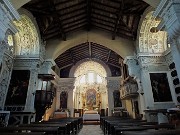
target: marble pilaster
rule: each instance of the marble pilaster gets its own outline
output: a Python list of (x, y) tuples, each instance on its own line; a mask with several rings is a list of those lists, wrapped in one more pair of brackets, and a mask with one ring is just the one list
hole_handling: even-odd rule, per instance
[(114, 103), (113, 94), (114, 90), (120, 90), (120, 87), (121, 77), (109, 77), (105, 78), (107, 79), (107, 86), (108, 100), (108, 116), (112, 116), (112, 111), (114, 108)]
[(0, 106), (3, 110), (4, 109), (6, 97), (8, 91), (8, 87), (10, 82), (11, 76), (13, 65), (13, 57), (11, 56), (7, 53), (5, 53), (3, 59), (0, 72)]

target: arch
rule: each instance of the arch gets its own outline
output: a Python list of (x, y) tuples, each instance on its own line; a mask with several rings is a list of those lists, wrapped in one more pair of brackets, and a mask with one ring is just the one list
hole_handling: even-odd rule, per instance
[(130, 55), (133, 55), (135, 51), (134, 42), (134, 41), (129, 40), (118, 37), (114, 40), (111, 39), (107, 33), (99, 30), (90, 30), (92, 31), (88, 32), (88, 40), (87, 37), (87, 32), (85, 31), (79, 31), (70, 35), (68, 35), (69, 38), (65, 41), (55, 40), (51, 40), (47, 41), (46, 52), (46, 58), (50, 58), (55, 59), (61, 54), (67, 50), (73, 47), (86, 42), (93, 42), (104, 46), (112, 50), (118, 54), (123, 58)]
[[(31, 0), (25, 0), (18, 2), (15, 0), (11, 0), (12, 3), (15, 8), (16, 9), (17, 9), (30, 1)], [(159, 5), (160, 0), (142, 0), (144, 1), (150, 5), (151, 6), (155, 8), (156, 6), (157, 8), (158, 3)]]
[[(101, 65), (103, 69), (101, 70), (104, 70), (103, 73), (104, 71), (107, 76), (106, 77), (109, 76), (111, 76), (111, 72), (108, 66), (103, 62), (99, 60), (95, 59), (91, 60), (91, 61), (98, 64), (100, 68)], [(79, 66), (84, 63), (90, 61), (89, 59), (86, 59), (82, 60), (76, 63), (77, 64), (73, 66), (70, 71), (69, 77), (77, 77), (75, 76), (74, 75), (78, 67)], [(87, 68), (85, 71), (84, 70), (82, 74), (88, 70)], [(104, 77), (105, 77), (103, 74), (100, 74)]]
[(157, 31), (156, 27), (157, 27), (160, 22), (160, 20), (155, 19), (153, 16), (153, 12), (154, 12), (152, 8), (148, 8), (144, 13), (142, 18), (141, 18), (139, 27), (138, 32), (138, 43), (137, 50), (141, 53), (149, 53), (153, 54), (162, 53), (166, 50), (167, 50), (167, 32), (163, 31)]
[(21, 16), (20, 20), (16, 21), (13, 21), (14, 24), (18, 30), (14, 37), (15, 45), (15, 55), (22, 55), (26, 56), (35, 55), (33, 56), (39, 55), (40, 49), (40, 36), (37, 24), (32, 14), (28, 11), (24, 9), (19, 9), (18, 12), (19, 12)]

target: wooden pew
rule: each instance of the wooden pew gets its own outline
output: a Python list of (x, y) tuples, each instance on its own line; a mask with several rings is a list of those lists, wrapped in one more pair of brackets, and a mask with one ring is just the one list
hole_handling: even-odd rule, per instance
[(113, 131), (112, 132), (113, 135), (117, 135), (122, 134), (123, 131), (141, 131), (151, 129), (157, 130), (158, 129), (171, 129), (171, 130), (175, 129), (175, 125), (171, 124), (165, 124), (167, 125), (163, 124), (164, 125), (158, 124), (160, 125), (155, 125), (141, 126), (137, 126), (123, 127), (115, 126)]
[(180, 135), (180, 129), (176, 129), (174, 130), (158, 130), (144, 131), (132, 131), (134, 132), (130, 131), (125, 131), (124, 130), (123, 135)]
[(43, 132), (16, 132), (12, 133), (0, 133), (2, 135), (45, 135), (47, 133)]
[(47, 135), (51, 134), (52, 135), (52, 134), (55, 135), (59, 135), (59, 127), (23, 127), (11, 126), (9, 127), (0, 127), (0, 133), (6, 133), (21, 132), (25, 132), (23, 131), (27, 132), (31, 131), (32, 132), (46, 132)]
[(113, 120), (105, 120), (105, 129), (104, 130), (105, 134), (108, 133), (106, 134), (111, 134), (111, 131), (114, 126), (120, 126), (124, 125), (125, 126), (129, 126), (127, 125), (132, 126), (133, 124), (136, 125), (138, 123), (145, 123), (146, 121), (147, 120), (143, 120), (129, 119), (117, 119)]
[(58, 124), (54, 123), (56, 124), (52, 123), (42, 123), (38, 122), (40, 123), (36, 123), (32, 124), (34, 123), (28, 124), (20, 124), (19, 127), (58, 127), (59, 129), (58, 133), (59, 131), (59, 134), (66, 135), (67, 133), (67, 124), (63, 123), (56, 123)]
[(47, 122), (54, 123), (67, 123), (68, 125), (68, 130), (71, 134), (72, 131), (73, 134), (77, 134), (80, 130), (81, 129), (83, 124), (82, 125), (83, 121), (82, 118), (77, 118), (72, 117), (68, 118), (64, 118), (56, 119), (51, 119)]
[(157, 122), (126, 122), (128, 123), (124, 122), (117, 122), (119, 123), (115, 122), (116, 123), (111, 122), (111, 124), (110, 122), (108, 128), (106, 132), (109, 134), (111, 134), (114, 130), (115, 127), (127, 127), (142, 126), (153, 126), (154, 124), (154, 126), (158, 124)]
[[(56, 125), (61, 124), (66, 124), (66, 134), (69, 135), (75, 132), (74, 131), (73, 129), (74, 129), (72, 122), (64, 121), (55, 121), (57, 122), (53, 121), (43, 121), (41, 122), (40, 123), (41, 124), (47, 124), (45, 125), (53, 124), (51, 125), (56, 124)], [(40, 122), (36, 123), (31, 123), (34, 124), (40, 124), (38, 123)]]

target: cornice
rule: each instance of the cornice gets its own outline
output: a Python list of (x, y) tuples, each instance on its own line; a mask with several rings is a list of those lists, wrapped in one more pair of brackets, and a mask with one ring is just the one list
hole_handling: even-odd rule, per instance
[[(19, 14), (9, 1), (10, 0), (2, 0), (2, 1), (1, 5), (3, 10), (7, 13), (10, 13), (12, 15), (10, 16), (7, 14), (9, 18), (14, 19), (19, 20), (20, 18)], [(2, 4), (3, 4), (3, 5), (2, 6)], [(11, 17), (12, 17), (13, 18), (11, 18)]]

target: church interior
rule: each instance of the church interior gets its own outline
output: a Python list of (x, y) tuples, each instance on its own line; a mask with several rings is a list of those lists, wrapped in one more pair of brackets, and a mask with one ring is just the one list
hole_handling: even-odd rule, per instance
[[(180, 38), (180, 0), (45, 0), (0, 0), (0, 132), (4, 135), (23, 135), (27, 134), (36, 135), (52, 134), (61, 135), (69, 135), (73, 134), (84, 135), (81, 131), (88, 122), (95, 125), (99, 125), (103, 135), (137, 135), (176, 135), (180, 134)], [(94, 134), (89, 131), (89, 135)]]

